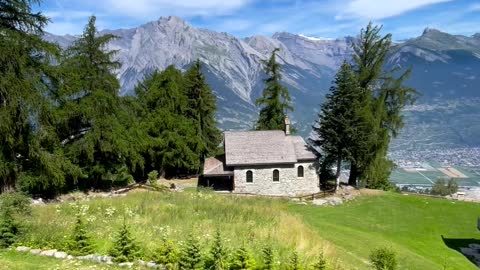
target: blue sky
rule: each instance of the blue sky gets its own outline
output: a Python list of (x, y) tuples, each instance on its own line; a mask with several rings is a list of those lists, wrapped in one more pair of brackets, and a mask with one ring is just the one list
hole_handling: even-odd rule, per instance
[(384, 31), (392, 33), (396, 41), (420, 35), (425, 27), (435, 28), (449, 33), (469, 35), (480, 32), (480, 1), (462, 0), (399, 0), (393, 1), (381, 0), (227, 0), (44, 0), (40, 6), (36, 6), (35, 10), (41, 11), (53, 20), (45, 30), (55, 34), (80, 34), (89, 16), (93, 14), (97, 16), (97, 24), (100, 29), (130, 28), (157, 19), (161, 16), (175, 15), (181, 17), (194, 26), (230, 33), (238, 37), (243, 37), (260, 34), (269, 36), (276, 32), (284, 31), (316, 37), (333, 38), (357, 34), (362, 26), (364, 26), (370, 21), (384, 26)]

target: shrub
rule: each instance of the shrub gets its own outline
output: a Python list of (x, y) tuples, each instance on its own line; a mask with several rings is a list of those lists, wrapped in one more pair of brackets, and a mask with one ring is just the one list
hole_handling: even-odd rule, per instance
[(219, 230), (217, 230), (214, 237), (213, 244), (206, 262), (206, 269), (219, 270), (223, 270), (228, 269), (228, 251), (225, 246), (224, 247), (223, 240), (221, 234)]
[(262, 249), (262, 253), (263, 263), (262, 269), (266, 270), (270, 270), (275, 269), (274, 255), (271, 246), (267, 245)]
[(433, 186), (431, 192), (432, 195), (437, 195), (446, 196), (457, 192), (458, 190), (458, 185), (455, 180), (456, 179), (450, 179), (447, 184), (446, 180), (442, 178), (439, 178)]
[(327, 266), (325, 258), (323, 252), (321, 252), (318, 256), (316, 260), (312, 266), (312, 270), (325, 270)]
[(139, 249), (135, 241), (130, 232), (129, 228), (124, 219), (123, 225), (120, 229), (114, 242), (112, 247), (109, 252), (109, 255), (112, 256), (115, 262), (123, 262), (132, 261), (138, 257)]
[(160, 246), (156, 251), (154, 257), (154, 261), (159, 264), (164, 265), (166, 270), (176, 269), (176, 267), (178, 263), (178, 251), (176, 247), (173, 242), (174, 241), (169, 240), (164, 237), (163, 236), (162, 242)]
[(16, 239), (17, 241), (17, 236), (19, 232), (18, 224), (15, 221), (13, 217), (12, 213), (10, 209), (2, 209), (2, 211), (0, 221), (0, 248), (5, 248), (10, 246), (15, 243)]
[(187, 240), (183, 249), (182, 250), (179, 262), (180, 269), (190, 270), (203, 269), (203, 262), (201, 254), (201, 250), (200, 245), (197, 239), (192, 235), (190, 235)]
[(93, 253), (93, 246), (90, 238), (88, 235), (86, 225), (83, 220), (81, 215), (77, 213), (76, 218), (76, 222), (71, 236), (67, 243), (67, 247), (70, 253), (75, 256), (80, 256), (87, 255)]
[(147, 180), (149, 184), (153, 186), (155, 185), (158, 178), (159, 173), (158, 172), (157, 170), (152, 170), (154, 171), (149, 172), (147, 176), (148, 176)]
[(274, 255), (271, 246), (267, 245), (269, 246), (266, 246), (262, 249), (263, 265), (262, 269), (268, 270), (275, 269)]
[(29, 214), (31, 213), (30, 198), (26, 196), (21, 193), (15, 192), (6, 192), (1, 194), (0, 195), (0, 211), (11, 210), (11, 213), (14, 213), (22, 215)]
[(396, 256), (394, 251), (388, 248), (380, 248), (372, 251), (370, 255), (370, 260), (372, 264), (376, 270), (392, 270), (397, 269), (397, 265)]
[(301, 270), (302, 268), (299, 261), (298, 253), (295, 250), (291, 255), (289, 263), (287, 267), (287, 269), (292, 270)]
[(31, 213), (30, 199), (26, 196), (20, 193), (14, 192), (6, 192), (0, 195), (0, 248), (8, 247), (15, 243), (20, 233), (20, 225), (15, 218), (15, 215), (23, 215)]
[(243, 247), (238, 248), (234, 254), (230, 265), (230, 269), (234, 270), (238, 270), (243, 269), (243, 270), (256, 269), (256, 263), (254, 259), (251, 254), (245, 246), (241, 246)]

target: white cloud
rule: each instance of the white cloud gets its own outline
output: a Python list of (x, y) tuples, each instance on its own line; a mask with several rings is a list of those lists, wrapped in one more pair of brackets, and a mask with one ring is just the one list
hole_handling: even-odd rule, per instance
[(382, 19), (392, 17), (420, 8), (430, 5), (451, 1), (452, 0), (402, 0), (390, 1), (382, 0), (384, 1), (374, 0), (353, 0), (348, 3), (344, 11), (339, 14), (335, 16), (335, 19), (340, 20), (349, 18), (354, 17), (358, 17), (372, 19)]

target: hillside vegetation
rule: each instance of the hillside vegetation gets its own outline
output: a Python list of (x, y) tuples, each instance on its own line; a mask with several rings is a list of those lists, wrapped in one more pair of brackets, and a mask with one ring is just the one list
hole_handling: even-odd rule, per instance
[[(278, 262), (287, 265), (294, 249), (298, 252), (302, 264), (307, 265), (323, 249), (331, 269), (372, 269), (369, 263), (369, 254), (374, 248), (389, 247), (397, 253), (400, 269), (477, 269), (470, 261), (456, 250), (471, 243), (479, 242), (480, 236), (476, 229), (476, 220), (480, 207), (476, 204), (388, 193), (366, 196), (340, 206), (320, 207), (294, 204), (286, 200), (278, 199), (223, 195), (207, 192), (162, 193), (152, 192), (133, 192), (124, 197), (96, 199), (82, 203), (58, 203), (34, 208), (33, 214), (24, 221), (24, 234), (18, 243), (32, 247), (63, 249), (67, 238), (73, 229), (76, 213), (81, 212), (88, 224), (88, 229), (93, 239), (96, 253), (107, 254), (118, 230), (125, 219), (131, 228), (136, 241), (142, 249), (142, 259), (149, 261), (165, 236), (181, 248), (191, 231), (199, 239), (203, 252), (208, 252), (216, 230), (220, 230), (231, 253), (241, 246), (246, 246), (257, 260), (261, 262), (261, 250), (267, 244), (273, 247)], [(40, 260), (46, 261), (44, 270), (63, 265), (52, 259), (34, 259), (29, 255), (3, 251), (0, 255), (0, 263), (14, 269), (29, 269), (25, 263)]]

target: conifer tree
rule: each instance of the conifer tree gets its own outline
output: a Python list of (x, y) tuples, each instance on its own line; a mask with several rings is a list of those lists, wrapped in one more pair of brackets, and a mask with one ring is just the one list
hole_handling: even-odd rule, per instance
[(200, 244), (196, 238), (192, 235), (190, 235), (187, 240), (183, 249), (182, 250), (181, 255), (179, 261), (179, 268), (182, 270), (197, 270), (203, 269), (204, 264), (201, 252)]
[[(344, 61), (334, 80), (333, 85), (330, 89), (330, 93), (326, 95), (326, 101), (322, 104), (318, 119), (313, 129), (317, 136), (310, 141), (317, 147), (322, 150), (322, 155), (335, 159), (336, 163), (336, 172), (335, 176), (338, 182), (341, 171), (342, 161), (347, 160), (354, 164), (357, 162), (354, 158), (354, 153), (362, 146), (367, 145), (366, 138), (359, 136), (359, 131), (366, 127), (367, 118), (365, 114), (364, 103), (366, 99), (366, 93), (359, 86), (351, 66), (348, 62)], [(323, 162), (329, 162), (329, 159), (324, 157)], [(355, 185), (357, 183), (354, 182), (349, 184)]]
[(301, 270), (303, 269), (300, 264), (298, 254), (295, 250), (291, 255), (289, 263), (287, 266), (287, 269), (290, 270)]
[(146, 169), (154, 169), (158, 171), (163, 175), (169, 177), (192, 173), (197, 173), (201, 165), (201, 154), (204, 148), (201, 138), (198, 134), (194, 119), (185, 116), (188, 105), (187, 97), (182, 89), (184, 84), (181, 72), (172, 65), (162, 72), (155, 72), (143, 80), (136, 88), (139, 105), (143, 109), (138, 116), (143, 134), (139, 141), (144, 141), (144, 144), (140, 148), (146, 161), (145, 162)]
[(381, 28), (370, 23), (366, 29), (362, 29), (357, 43), (353, 44), (353, 67), (357, 77), (358, 85), (368, 93), (367, 102), (363, 103), (370, 116), (369, 120), (370, 128), (359, 131), (358, 136), (370, 138), (367, 148), (355, 149), (354, 159), (358, 162), (351, 164), (350, 177), (349, 182), (355, 182), (358, 177), (365, 180), (369, 188), (385, 188), (389, 186), (388, 177), (394, 164), (386, 157), (391, 137), (395, 137), (403, 126), (403, 118), (401, 111), (407, 105), (413, 103), (418, 94), (414, 89), (404, 85), (404, 81), (411, 74), (409, 69), (397, 77), (393, 75), (401, 71), (397, 69), (388, 70), (384, 69), (385, 60), (391, 45), (391, 35), (380, 36)]
[(325, 270), (327, 266), (327, 265), (323, 252), (321, 252), (318, 256), (316, 260), (312, 266), (312, 270)]
[(243, 245), (237, 249), (233, 255), (233, 256), (232, 260), (230, 264), (230, 269), (235, 270), (251, 270), (256, 269), (256, 263), (253, 257), (247, 248)]
[(19, 233), (19, 229), (18, 225), (14, 219), (12, 212), (13, 211), (9, 208), (1, 211), (0, 222), (0, 248), (5, 248), (10, 246), (16, 242), (18, 233)]
[(129, 227), (127, 225), (125, 219), (123, 224), (117, 234), (112, 247), (109, 251), (109, 255), (112, 256), (115, 262), (123, 262), (132, 261), (138, 257), (139, 250), (140, 250), (136, 243), (134, 238), (131, 234)]
[(265, 270), (271, 270), (275, 269), (274, 254), (272, 249), (270, 245), (266, 245), (268, 246), (263, 247), (262, 251), (263, 263), (262, 269)]
[(178, 262), (178, 251), (173, 242), (173, 241), (169, 240), (165, 237), (162, 237), (162, 242), (160, 246), (156, 251), (154, 257), (155, 262), (164, 266), (167, 270), (171, 270), (176, 269)]
[(228, 269), (228, 251), (224, 245), (223, 240), (221, 234), (219, 230), (217, 230), (214, 237), (213, 244), (210, 251), (208, 258), (205, 265), (206, 269), (219, 270), (224, 270)]
[(31, 0), (14, 0), (0, 2), (0, 143), (0, 191), (10, 190), (19, 187), (29, 191), (33, 189), (40, 192), (46, 189), (58, 190), (63, 186), (64, 174), (67, 164), (57, 146), (55, 134), (51, 127), (51, 109), (53, 103), (51, 99), (52, 82), (55, 78), (55, 68), (52, 64), (52, 60), (58, 53), (58, 47), (42, 40), (43, 29), (49, 20), (40, 13), (32, 12), (32, 5), (42, 2)]
[(92, 242), (88, 234), (87, 228), (80, 214), (76, 214), (76, 220), (74, 228), (71, 237), (68, 242), (68, 248), (71, 254), (75, 256), (80, 256), (87, 255), (93, 253), (93, 247)]
[(202, 153), (202, 159), (209, 155), (214, 155), (221, 141), (221, 136), (220, 131), (217, 127), (215, 118), (216, 108), (216, 99), (214, 94), (205, 80), (205, 77), (202, 73), (200, 60), (197, 59), (193, 65), (187, 70), (184, 76), (185, 82), (185, 90), (188, 100), (188, 108), (186, 112), (187, 117), (194, 120), (195, 126), (198, 131), (198, 135), (202, 142), (204, 153)]
[(59, 104), (56, 127), (67, 157), (82, 169), (82, 174), (92, 182), (83, 183), (83, 187), (100, 185), (103, 180), (115, 181), (118, 175), (122, 180), (125, 176), (120, 173), (125, 166), (126, 158), (134, 155), (135, 151), (124, 125), (119, 121), (126, 118), (120, 107), (121, 103), (118, 96), (119, 82), (114, 73), (114, 71), (121, 66), (118, 61), (113, 60), (116, 51), (106, 51), (107, 44), (118, 37), (109, 34), (103, 35), (98, 35), (95, 23), (96, 19), (93, 15), (89, 20), (82, 35), (67, 49), (61, 64), (63, 79), (58, 91)]
[(259, 117), (255, 126), (256, 130), (284, 130), (285, 126), (284, 120), (289, 111), (293, 111), (293, 107), (291, 105), (291, 99), (287, 88), (281, 84), (281, 65), (276, 60), (277, 52), (280, 50), (277, 48), (273, 50), (270, 58), (266, 62), (264, 60), (265, 70), (267, 77), (264, 81), (266, 85), (260, 98), (256, 100), (256, 105), (260, 107)]

